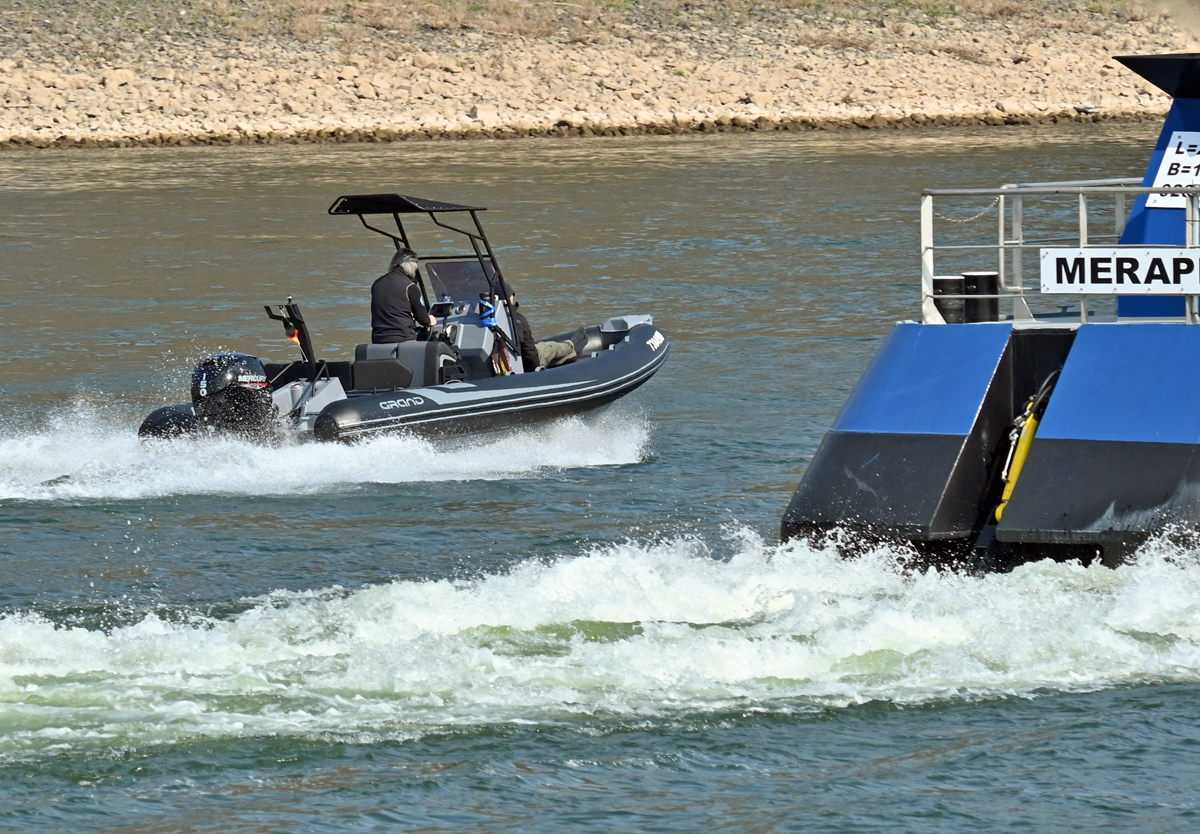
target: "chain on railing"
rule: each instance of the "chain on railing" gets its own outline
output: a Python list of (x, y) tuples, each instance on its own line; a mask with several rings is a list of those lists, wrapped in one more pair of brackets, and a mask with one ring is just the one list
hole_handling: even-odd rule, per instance
[(937, 211), (933, 211), (934, 216), (945, 221), (953, 223), (963, 224), (975, 221), (989, 213), (991, 209), (998, 205), (1001, 200), (1001, 196), (997, 195), (989, 205), (977, 213), (968, 217), (959, 219), (944, 215)]

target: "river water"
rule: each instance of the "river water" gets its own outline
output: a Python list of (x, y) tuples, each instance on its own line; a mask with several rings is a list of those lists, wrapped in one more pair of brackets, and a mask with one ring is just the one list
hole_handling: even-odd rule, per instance
[[(1141, 174), (1157, 127), (1119, 126), (297, 147), (37, 152), (0, 154), (0, 771), (0, 829), (157, 832), (345, 831), (931, 831), (1189, 827), (1200, 812), (1200, 559), (1162, 543), (1120, 570), (1040, 563), (988, 578), (903, 573), (886, 549), (849, 562), (803, 544), (777, 545), (779, 517), (823, 433), (893, 321), (917, 316), (917, 194), (925, 187)], [(649, 384), (602, 414), (456, 447), (397, 436), (358, 445), (259, 448), (235, 441), (139, 443), (135, 428), (154, 406), (186, 400), (186, 375), (200, 357), (223, 348), (288, 359), (291, 347), (260, 307), (292, 295), (303, 304), (321, 356), (342, 357), (368, 338), (368, 286), (389, 257), (388, 242), (325, 210), (337, 195), (383, 190), (490, 207), (483, 220), (538, 336), (618, 314), (648, 311), (673, 341), (671, 360)]]

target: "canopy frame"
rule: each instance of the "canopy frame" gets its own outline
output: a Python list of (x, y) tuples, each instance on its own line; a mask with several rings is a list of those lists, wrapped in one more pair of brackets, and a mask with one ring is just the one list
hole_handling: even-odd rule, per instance
[[(366, 195), (345, 195), (337, 198), (327, 212), (331, 215), (356, 215), (365, 228), (389, 238), (397, 249), (412, 248), (401, 214), (426, 214), (436, 226), (466, 237), (470, 243), (473, 251), (470, 255), (465, 254), (417, 256), (426, 261), (460, 261), (469, 256), (478, 262), (493, 296), (507, 299), (508, 292), (492, 247), (477, 214), (487, 208), (461, 205), (396, 194), (371, 194)], [(446, 223), (437, 215), (463, 212), (469, 213), (475, 231)], [(396, 234), (367, 222), (366, 215), (391, 215), (396, 226)], [(419, 271), (416, 278), (428, 307), (431, 303), (429, 292)]]

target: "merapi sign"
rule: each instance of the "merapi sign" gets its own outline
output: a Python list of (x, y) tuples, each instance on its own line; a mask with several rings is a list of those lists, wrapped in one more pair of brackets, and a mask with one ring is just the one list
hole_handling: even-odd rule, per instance
[(1041, 289), (1042, 293), (1189, 295), (1200, 294), (1200, 249), (1176, 247), (1120, 248), (1085, 248), (1073, 249), (1047, 248), (1041, 250)]

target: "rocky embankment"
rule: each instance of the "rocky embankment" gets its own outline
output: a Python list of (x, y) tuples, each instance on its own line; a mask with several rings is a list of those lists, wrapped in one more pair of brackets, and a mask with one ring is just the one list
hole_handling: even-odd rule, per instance
[(1106, 14), (1070, 8), (1033, 16), (937, 16), (886, 9), (875, 16), (840, 17), (828, 12), (781, 7), (763, 18), (724, 22), (689, 16), (686, 5), (667, 24), (615, 23), (581, 35), (579, 29), (542, 36), (449, 30), (379, 33), (351, 42), (334, 32), (304, 41), (278, 33), (240, 39), (207, 33), (175, 35), (152, 31), (102, 41), (85, 31), (63, 32), (4, 24), (0, 57), (0, 147), (110, 146), (389, 140), (406, 138), (640, 133), (925, 125), (1030, 123), (1162, 116), (1170, 102), (1166, 96), (1112, 60), (1112, 55), (1180, 50), (1190, 41), (1167, 17)]

